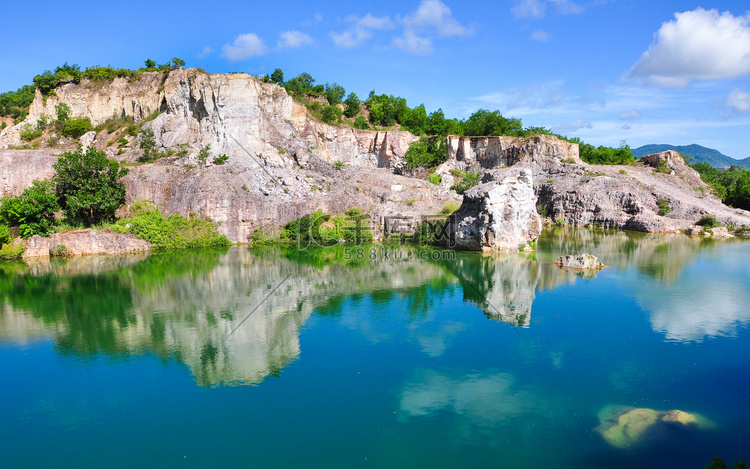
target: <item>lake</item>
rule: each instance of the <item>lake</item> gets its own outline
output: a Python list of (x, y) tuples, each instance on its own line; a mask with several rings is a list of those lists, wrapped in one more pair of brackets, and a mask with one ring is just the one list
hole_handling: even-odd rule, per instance
[[(123, 256), (96, 256), (30, 263), (0, 263), (0, 417), (0, 449), (3, 467), (356, 467), (703, 468), (717, 455), (730, 462), (750, 459), (750, 333), (750, 243), (592, 230), (548, 229), (539, 240), (537, 253), (488, 256), (394, 245), (304, 250), (236, 247), (225, 251), (173, 252)], [(582, 275), (551, 264), (557, 256), (582, 252), (594, 254), (609, 267)], [(680, 410), (696, 417), (687, 424), (668, 420), (669, 410)]]

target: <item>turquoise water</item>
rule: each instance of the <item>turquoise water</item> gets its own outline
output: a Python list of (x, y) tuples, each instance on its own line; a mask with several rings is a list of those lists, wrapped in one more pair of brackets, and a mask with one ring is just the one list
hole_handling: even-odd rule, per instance
[[(385, 247), (359, 251), (342, 248), (297, 253), (280, 249), (185, 252), (147, 255), (78, 258), (49, 264), (0, 263), (0, 451), (3, 467), (410, 467), (703, 468), (716, 455), (729, 461), (750, 460), (750, 334), (750, 242), (712, 243), (688, 238), (588, 231), (549, 231), (541, 239), (536, 254), (497, 256)], [(600, 415), (610, 406), (686, 411), (699, 416), (702, 425), (656, 424), (625, 445), (615, 446), (599, 433)], [(557, 256), (584, 251), (597, 255), (608, 267), (592, 275), (579, 276), (550, 264)]]

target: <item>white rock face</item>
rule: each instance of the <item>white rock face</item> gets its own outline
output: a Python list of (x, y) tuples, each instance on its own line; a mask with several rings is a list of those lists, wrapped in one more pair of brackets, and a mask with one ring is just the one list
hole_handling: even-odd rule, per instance
[(542, 221), (536, 210), (536, 197), (533, 187), (531, 170), (525, 168), (508, 172), (502, 179), (481, 184), (466, 192), (461, 208), (454, 214), (455, 220), (450, 226), (458, 249), (507, 252), (517, 252), (520, 246), (536, 239), (542, 231)]
[(597, 257), (586, 253), (564, 256), (562, 256), (556, 259), (555, 263), (563, 267), (574, 269), (600, 269), (606, 266), (599, 262)]

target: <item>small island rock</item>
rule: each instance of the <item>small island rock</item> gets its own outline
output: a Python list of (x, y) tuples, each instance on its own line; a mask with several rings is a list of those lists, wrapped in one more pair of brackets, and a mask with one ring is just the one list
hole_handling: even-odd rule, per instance
[(597, 257), (586, 253), (564, 256), (558, 258), (554, 263), (563, 267), (574, 269), (600, 269), (606, 266), (599, 262)]

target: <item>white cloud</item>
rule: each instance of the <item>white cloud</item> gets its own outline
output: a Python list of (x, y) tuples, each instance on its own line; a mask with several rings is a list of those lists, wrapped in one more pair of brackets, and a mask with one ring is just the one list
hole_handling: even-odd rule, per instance
[(402, 36), (394, 39), (393, 42), (394, 46), (405, 51), (417, 54), (426, 54), (432, 51), (432, 40), (428, 38), (417, 36), (412, 30), (406, 30)]
[(313, 39), (307, 34), (299, 31), (293, 30), (289, 30), (291, 31), (286, 31), (280, 34), (280, 39), (278, 43), (277, 48), (282, 49), (290, 49), (297, 48), (301, 47), (305, 45), (309, 45), (313, 43)]
[(727, 95), (725, 102), (726, 107), (730, 108), (733, 113), (738, 114), (742, 114), (750, 112), (750, 93), (746, 92), (743, 90), (735, 88)]
[(212, 48), (209, 46), (205, 46), (202, 51), (198, 54), (198, 58), (201, 59), (202, 59), (210, 55), (214, 52)]
[(416, 11), (400, 20), (405, 30), (401, 36), (393, 39), (393, 45), (402, 50), (418, 54), (426, 54), (433, 50), (433, 41), (435, 37), (460, 37), (474, 34), (473, 28), (462, 25), (452, 15), (451, 9), (440, 0), (422, 0)]
[(672, 88), (686, 87), (694, 80), (713, 80), (732, 79), (750, 74), (750, 14), (735, 17), (729, 12), (720, 13), (716, 10), (706, 10), (698, 7), (696, 10), (675, 14), (675, 21), (664, 22), (655, 36), (655, 41), (632, 68), (625, 79), (641, 80), (647, 85)]
[(636, 109), (632, 109), (632, 110), (625, 112), (620, 115), (620, 119), (623, 120), (634, 120), (639, 119), (642, 117), (641, 113), (637, 110)]
[(389, 16), (376, 17), (369, 13), (361, 18), (356, 15), (352, 15), (346, 18), (347, 22), (353, 23), (353, 26), (348, 30), (340, 33), (332, 32), (330, 34), (332, 39), (337, 46), (347, 48), (355, 47), (373, 36), (372, 31), (381, 31), (393, 29), (395, 25)]
[(583, 119), (567, 122), (554, 127), (551, 130), (556, 133), (564, 135), (570, 133), (578, 131), (582, 129), (591, 129), (594, 127), (590, 121)]
[(406, 16), (403, 21), (407, 30), (426, 30), (433, 29), (440, 37), (459, 36), (465, 36), (473, 34), (473, 29), (462, 25), (452, 16), (452, 12), (450, 8), (439, 0), (423, 0), (416, 11), (410, 15)]
[(578, 14), (584, 11), (583, 7), (570, 0), (516, 0), (514, 5), (511, 11), (516, 18), (540, 18), (544, 17), (547, 11), (548, 7), (552, 7), (560, 14), (566, 15), (573, 14)]
[(222, 56), (232, 62), (246, 60), (255, 56), (266, 54), (266, 47), (262, 40), (254, 33), (249, 33), (240, 35), (236, 38), (232, 44), (225, 44), (222, 49)]
[(551, 36), (546, 32), (542, 30), (538, 30), (534, 32), (530, 36), (532, 40), (540, 42), (546, 42), (550, 40)]

